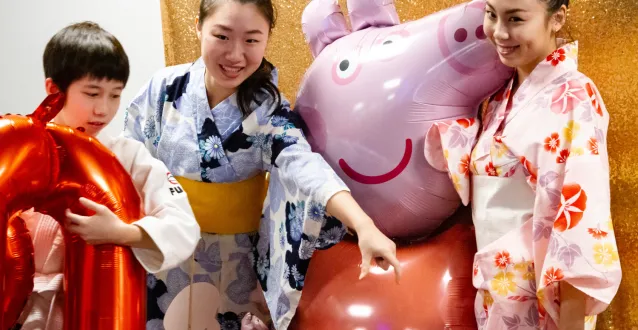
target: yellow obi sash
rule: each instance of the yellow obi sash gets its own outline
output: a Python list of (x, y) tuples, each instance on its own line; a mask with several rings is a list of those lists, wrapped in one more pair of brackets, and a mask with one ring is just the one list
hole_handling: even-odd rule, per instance
[(226, 235), (248, 233), (258, 231), (261, 217), (262, 209), (268, 186), (268, 180), (264, 172), (252, 178), (234, 183), (208, 183), (192, 180), (182, 177), (175, 177), (185, 190), (196, 219), (200, 226), (202, 232)]

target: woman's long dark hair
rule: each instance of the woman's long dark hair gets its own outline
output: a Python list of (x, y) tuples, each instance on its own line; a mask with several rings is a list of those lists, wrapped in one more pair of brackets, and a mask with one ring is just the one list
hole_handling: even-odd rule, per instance
[[(275, 66), (263, 58), (261, 64), (258, 69), (239, 86), (237, 92), (237, 102), (240, 110), (244, 118), (252, 113), (251, 104), (253, 101), (260, 105), (262, 103), (272, 99), (276, 107), (281, 106), (281, 98), (279, 89), (272, 80), (272, 73)], [(275, 27), (276, 15), (274, 7), (271, 0), (232, 0), (244, 4), (251, 4), (255, 5), (270, 25), (270, 32)], [(212, 14), (217, 6), (222, 2), (228, 0), (201, 0), (199, 11), (199, 24), (203, 24), (204, 20)], [(265, 100), (264, 96), (271, 96)]]

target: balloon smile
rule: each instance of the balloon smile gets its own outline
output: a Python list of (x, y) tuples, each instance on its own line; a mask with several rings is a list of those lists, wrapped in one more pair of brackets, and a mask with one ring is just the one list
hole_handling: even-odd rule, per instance
[(389, 181), (397, 177), (407, 166), (411, 158), (412, 150), (412, 139), (406, 139), (406, 144), (405, 151), (403, 157), (397, 166), (392, 170), (386, 173), (381, 175), (373, 176), (364, 175), (356, 171), (349, 166), (344, 159), (339, 159), (339, 164), (341, 168), (345, 173), (349, 177), (355, 181), (364, 184), (381, 184)]

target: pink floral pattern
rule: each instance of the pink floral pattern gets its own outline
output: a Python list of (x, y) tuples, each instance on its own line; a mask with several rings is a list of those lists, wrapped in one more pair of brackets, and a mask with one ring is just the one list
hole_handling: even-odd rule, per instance
[[(450, 143), (450, 135), (439, 129), (440, 137), (429, 143), (440, 143), (448, 164), (449, 173), (459, 194), (466, 205), (470, 202), (471, 176), (492, 176), (507, 177), (522, 172), (535, 195), (532, 219), (522, 227), (512, 231), (477, 252), (473, 272), (473, 281), (478, 290), (475, 309), (479, 329), (557, 329), (560, 306), (560, 283), (564, 281), (590, 295), (587, 314), (596, 315), (605, 309), (617, 292), (621, 278), (620, 262), (610, 214), (609, 173), (605, 140), (610, 118), (593, 82), (576, 69), (577, 43), (562, 46), (540, 63), (514, 95), (510, 95), (512, 82), (493, 97), (482, 115), (483, 126), (477, 121), (462, 126), (457, 120), (434, 125), (464, 136), (469, 143), (464, 147)], [(595, 328), (595, 317), (586, 317), (586, 328)], [(470, 175), (466, 175), (466, 165), (469, 153)]]
[(587, 93), (589, 97), (590, 102), (591, 101), (595, 111), (599, 116), (603, 116), (602, 105), (601, 107), (601, 102), (598, 97), (598, 93), (597, 93), (595, 88), (592, 84), (588, 83), (586, 86)]
[(573, 111), (581, 103), (585, 100), (589, 99), (588, 95), (585, 89), (579, 81), (569, 81), (557, 87), (551, 99), (551, 110), (556, 113), (563, 114)]
[(557, 66), (558, 65), (566, 59), (565, 53), (565, 49), (560, 48), (550, 54), (546, 59), (546, 61), (550, 62), (553, 66)]
[(558, 134), (559, 133), (553, 132), (549, 137), (545, 138), (544, 145), (545, 150), (550, 152), (555, 153), (556, 151), (560, 146), (560, 138)]

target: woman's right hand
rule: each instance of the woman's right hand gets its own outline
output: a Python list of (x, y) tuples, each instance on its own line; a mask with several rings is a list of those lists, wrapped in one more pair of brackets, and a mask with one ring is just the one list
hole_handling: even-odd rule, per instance
[(362, 257), (360, 280), (370, 272), (372, 258), (376, 261), (377, 265), (383, 269), (388, 270), (390, 266), (394, 267), (396, 283), (399, 283), (401, 271), (401, 267), (396, 255), (396, 245), (376, 227), (373, 221), (361, 208), (348, 191), (341, 191), (330, 198), (326, 206), (327, 212), (341, 221), (347, 227), (352, 229), (356, 232)]

